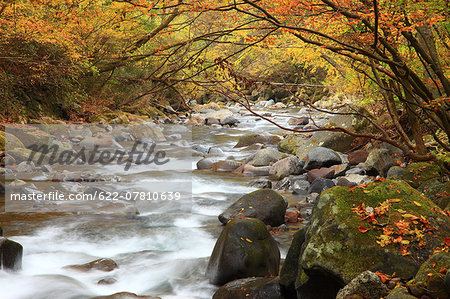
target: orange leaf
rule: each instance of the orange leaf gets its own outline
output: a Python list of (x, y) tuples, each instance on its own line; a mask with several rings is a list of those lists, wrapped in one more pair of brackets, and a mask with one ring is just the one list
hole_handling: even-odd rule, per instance
[(362, 226), (359, 226), (358, 229), (361, 233), (364, 233), (368, 231), (369, 229), (366, 228)]

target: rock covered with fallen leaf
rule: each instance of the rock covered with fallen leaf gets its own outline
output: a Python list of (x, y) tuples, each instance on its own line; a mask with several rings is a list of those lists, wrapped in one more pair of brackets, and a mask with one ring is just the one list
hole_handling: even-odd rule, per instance
[(450, 233), (450, 218), (447, 212), (442, 211), (431, 201), (409, 185), (401, 181), (379, 179), (369, 184), (353, 187), (334, 187), (324, 192), (320, 197), (313, 213), (299, 259), (300, 268), (297, 277), (296, 286), (299, 297), (310, 298), (304, 294), (313, 293), (310, 286), (314, 286), (314, 280), (334, 280), (344, 285), (366, 270), (377, 271), (390, 275), (396, 272), (396, 276), (407, 280), (414, 276), (423, 262), (436, 250), (448, 250), (450, 241), (447, 237)]
[(445, 285), (445, 277), (450, 266), (450, 253), (444, 250), (435, 254), (421, 266), (414, 279), (407, 283), (407, 287), (410, 293), (420, 298), (422, 296), (429, 296), (434, 299), (446, 299), (450, 298), (450, 294)]

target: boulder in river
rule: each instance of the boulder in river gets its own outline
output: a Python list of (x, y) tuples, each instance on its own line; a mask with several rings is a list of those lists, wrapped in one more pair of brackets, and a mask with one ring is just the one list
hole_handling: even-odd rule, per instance
[(270, 180), (266, 179), (257, 179), (249, 183), (250, 188), (251, 187), (254, 187), (260, 189), (271, 189), (272, 187), (272, 183)]
[(282, 299), (283, 297), (281, 293), (279, 282), (277, 277), (271, 277), (267, 278), (261, 277), (254, 277), (250, 278), (247, 278), (235, 280), (228, 283), (219, 288), (213, 296), (213, 299), (246, 299), (250, 298), (255, 299)]
[(300, 298), (332, 298), (320, 294), (321, 290), (339, 289), (366, 270), (374, 272), (379, 271), (388, 275), (396, 274), (400, 279), (409, 279), (415, 275), (420, 266), (437, 247), (442, 246), (450, 232), (450, 218), (428, 199), (405, 182), (392, 180), (383, 180), (370, 183), (364, 187), (351, 188), (343, 187), (334, 187), (322, 193), (314, 210), (299, 259), (300, 270), (296, 282), (297, 293)]
[(279, 271), (280, 253), (276, 242), (267, 229), (265, 224), (258, 219), (252, 218), (244, 218), (242, 219), (235, 219), (228, 222), (219, 237), (216, 243), (209, 261), (206, 274), (211, 284), (222, 285), (236, 279), (257, 276), (277, 276)]
[(287, 204), (286, 200), (276, 192), (271, 189), (261, 189), (245, 195), (234, 203), (221, 214), (219, 216), (219, 220), (225, 225), (230, 219), (241, 217), (247, 217), (256, 218), (264, 222), (265, 224), (273, 226), (278, 226), (284, 223)]
[(275, 135), (265, 134), (254, 133), (246, 135), (245, 135), (241, 137), (240, 138), (238, 142), (235, 146), (235, 148), (246, 147), (256, 143), (259, 143), (267, 145), (276, 145), (281, 139), (279, 136)]
[(335, 173), (334, 169), (330, 168), (323, 167), (318, 169), (313, 169), (307, 172), (308, 181), (312, 183), (312, 182), (318, 178), (328, 179), (332, 179), (334, 177)]
[(275, 149), (268, 148), (264, 148), (259, 150), (247, 160), (247, 163), (254, 166), (268, 166), (273, 164), (282, 158), (283, 154)]
[(118, 268), (118, 266), (114, 260), (106, 258), (101, 258), (85, 264), (79, 265), (74, 265), (66, 266), (65, 268), (73, 270), (79, 270), (77, 271), (87, 272), (93, 270), (97, 270), (107, 272), (113, 271), (113, 270)]
[(269, 173), (272, 179), (276, 180), (280, 180), (293, 174), (294, 175), (298, 175), (303, 173), (304, 172), (303, 168), (304, 164), (304, 161), (300, 160), (298, 157), (292, 156), (291, 157), (287, 157), (276, 162), (271, 166), (270, 171)]
[(211, 169), (212, 165), (217, 161), (211, 158), (204, 158), (200, 160), (196, 163), (197, 169), (202, 170), (207, 169)]
[(145, 138), (149, 138), (155, 141), (165, 141), (166, 139), (163, 133), (159, 127), (152, 123), (146, 123), (144, 124), (135, 125), (131, 125), (130, 124), (129, 129), (133, 136), (137, 139)]
[(211, 168), (213, 171), (222, 172), (229, 172), (233, 171), (242, 165), (242, 163), (234, 160), (221, 160), (223, 161), (214, 162), (211, 167)]
[(341, 164), (342, 160), (340, 156), (333, 150), (323, 147), (318, 147), (311, 150), (306, 156), (306, 162), (304, 168), (306, 170), (317, 169), (315, 168), (329, 167), (337, 164)]
[(91, 299), (161, 299), (160, 297), (148, 296), (142, 295), (144, 296), (140, 296), (133, 293), (125, 292), (120, 292), (112, 295), (103, 296), (99, 296), (90, 298)]
[(23, 249), (22, 245), (18, 243), (3, 237), (0, 237), (0, 269), (9, 270), (20, 270), (22, 266), (22, 261)]
[(233, 171), (233, 173), (240, 174), (246, 176), (268, 176), (270, 171), (270, 166), (259, 166), (259, 167), (248, 164), (243, 164)]

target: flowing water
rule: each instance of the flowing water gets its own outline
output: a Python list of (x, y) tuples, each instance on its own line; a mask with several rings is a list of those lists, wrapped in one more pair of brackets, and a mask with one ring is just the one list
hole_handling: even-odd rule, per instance
[[(216, 173), (209, 171), (192, 171), (200, 157), (191, 157), (190, 148), (177, 148), (179, 152), (176, 169), (170, 166), (153, 169), (147, 165), (138, 165), (127, 171), (118, 166), (84, 166), (84, 170), (102, 175), (112, 175), (120, 178), (120, 182), (113, 181), (104, 183), (102, 188), (118, 191), (155, 191), (155, 186), (160, 186), (162, 190), (178, 189), (181, 185), (187, 200), (127, 203), (122, 206), (115, 204), (98, 206), (86, 205), (77, 207), (78, 212), (44, 218), (14, 218), (3, 225), (7, 237), (24, 245), (23, 269), (16, 273), (0, 271), (0, 297), (4, 299), (40, 298), (86, 298), (126, 291), (140, 295), (151, 295), (165, 298), (211, 298), (217, 287), (209, 284), (205, 272), (209, 257), (222, 228), (216, 216), (242, 195), (256, 189), (247, 187), (252, 178), (242, 177), (228, 173)], [(192, 133), (191, 145), (218, 146), (225, 152), (225, 156), (233, 156), (239, 160), (250, 154), (233, 148), (240, 136), (252, 132), (282, 133), (280, 129), (263, 120), (258, 120), (252, 116), (242, 114), (237, 117), (242, 123), (236, 128), (194, 127)], [(94, 271), (82, 272), (66, 268), (65, 266), (90, 262), (99, 258), (110, 258), (117, 262), (119, 268), (109, 272)], [(99, 285), (98, 280), (113, 277), (117, 282), (107, 285)], [(65, 188), (76, 191), (81, 183), (66, 183)], [(274, 119), (282, 124), (286, 124), (288, 118), (280, 115)], [(38, 175), (32, 179), (36, 185), (46, 183)], [(282, 256), (286, 255), (287, 245), (280, 245)], [(139, 214), (132, 213), (137, 209)], [(277, 115), (284, 111), (276, 111)], [(290, 110), (290, 114), (297, 112)]]

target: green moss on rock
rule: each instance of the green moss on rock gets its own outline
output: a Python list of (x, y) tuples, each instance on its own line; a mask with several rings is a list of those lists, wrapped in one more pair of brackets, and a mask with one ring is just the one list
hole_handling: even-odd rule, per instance
[(413, 163), (407, 166), (400, 178), (404, 180), (414, 188), (419, 188), (423, 184), (431, 180), (435, 180), (441, 177), (440, 169), (438, 165), (430, 163), (424, 162), (420, 162), (418, 163)]
[(5, 133), (2, 131), (0, 131), (0, 151), (5, 151), (5, 146), (6, 142)]
[(447, 269), (450, 267), (450, 253), (443, 251), (434, 255), (422, 265), (413, 280), (409, 281), (407, 285), (408, 289), (410, 293), (417, 297), (428, 296), (432, 298), (437, 298), (442, 299), (450, 297), (450, 293), (447, 293), (446, 287), (444, 283), (445, 279), (445, 273), (438, 273), (442, 268)]
[[(305, 244), (300, 257), (302, 268), (297, 278), (296, 285), (297, 289), (308, 282), (309, 277), (304, 273), (314, 273), (315, 269), (325, 271), (346, 282), (350, 281), (365, 270), (378, 271), (389, 274), (396, 272), (397, 276), (408, 279), (414, 276), (418, 269), (421, 262), (425, 261), (435, 248), (441, 244), (450, 231), (449, 222), (450, 218), (439, 212), (436, 205), (404, 181), (387, 180), (383, 182), (373, 182), (365, 188), (358, 188), (334, 187), (324, 192), (319, 199), (316, 209), (311, 218)], [(390, 225), (403, 219), (403, 215), (408, 214), (425, 217), (435, 229), (432, 235), (425, 233), (426, 247), (421, 250), (416, 242), (411, 242), (409, 249), (411, 255), (403, 256), (399, 244), (390, 244), (384, 247), (377, 243), (382, 232), (382, 228), (361, 220), (361, 216), (351, 210), (363, 203), (368, 207), (375, 207), (390, 199), (395, 199), (391, 204), (389, 216), (382, 220)], [(366, 233), (359, 232), (359, 225), (369, 229)]]

